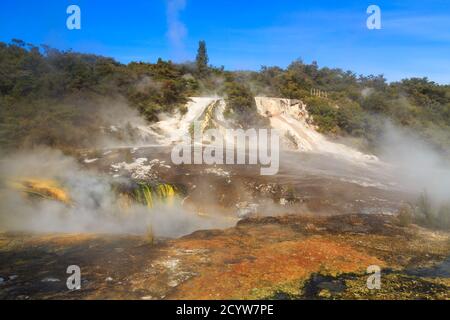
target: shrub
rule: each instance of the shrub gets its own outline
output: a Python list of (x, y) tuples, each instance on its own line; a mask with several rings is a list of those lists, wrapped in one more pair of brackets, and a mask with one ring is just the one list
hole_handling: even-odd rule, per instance
[(403, 205), (399, 210), (398, 215), (397, 213), (398, 224), (403, 227), (407, 227), (409, 225), (413, 222), (413, 213), (411, 207), (407, 205)]

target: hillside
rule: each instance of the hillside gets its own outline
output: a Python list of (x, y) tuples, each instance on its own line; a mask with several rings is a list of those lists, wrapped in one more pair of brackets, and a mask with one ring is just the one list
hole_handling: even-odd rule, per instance
[[(267, 96), (302, 100), (322, 133), (337, 137), (354, 137), (359, 145), (371, 151), (377, 151), (377, 144), (387, 118), (397, 126), (410, 128), (437, 150), (448, 154), (450, 147), (450, 86), (437, 84), (426, 79), (405, 79), (399, 82), (389, 83), (380, 75), (363, 76), (339, 69), (321, 68), (316, 63), (306, 64), (300, 60), (292, 62), (286, 69), (263, 66), (260, 71), (230, 71), (210, 66), (200, 68), (196, 63), (177, 64), (160, 59), (155, 63), (135, 62), (125, 65), (110, 58), (68, 51), (64, 52), (46, 46), (38, 47), (14, 39), (10, 44), (0, 43), (0, 147), (5, 150), (13, 150), (26, 146), (47, 145), (71, 152), (75, 149), (97, 146), (103, 142), (104, 128), (108, 128), (117, 118), (122, 118), (124, 127), (139, 115), (149, 123), (156, 122), (161, 113), (184, 112), (188, 96), (225, 96), (230, 110), (226, 113), (244, 126), (259, 126), (267, 124), (258, 115), (253, 96)], [(132, 140), (134, 132), (130, 129), (125, 137), (121, 136), (117, 140)]]

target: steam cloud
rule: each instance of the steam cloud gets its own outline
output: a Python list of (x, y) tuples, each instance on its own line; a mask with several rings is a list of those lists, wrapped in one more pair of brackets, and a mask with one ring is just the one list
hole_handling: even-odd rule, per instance
[(450, 167), (447, 159), (415, 134), (409, 129), (395, 127), (391, 122), (386, 121), (384, 132), (381, 142), (381, 157), (387, 162), (394, 166), (395, 175), (402, 188), (414, 193), (418, 193), (426, 191), (432, 201), (438, 206), (450, 201)]
[[(138, 204), (133, 204), (126, 212), (120, 207), (116, 195), (112, 189), (109, 177), (96, 175), (83, 169), (73, 158), (64, 155), (59, 151), (46, 148), (40, 148), (29, 151), (17, 153), (1, 160), (0, 165), (0, 227), (1, 231), (10, 230), (45, 232), (88, 232), (142, 234), (147, 232), (150, 225), (155, 236), (170, 237), (175, 237), (191, 233), (195, 230), (222, 227), (227, 225), (225, 221), (215, 220), (205, 220), (175, 204), (170, 207), (161, 205), (151, 209)], [(34, 178), (37, 174), (40, 179), (48, 179), (57, 180), (70, 194), (73, 204), (68, 205), (52, 200), (29, 201), (21, 192), (8, 187), (9, 182), (22, 178)]]
[(174, 52), (175, 58), (179, 59), (184, 57), (184, 39), (187, 34), (187, 29), (185, 25), (181, 21), (179, 16), (181, 11), (185, 8), (186, 4), (186, 0), (167, 0), (167, 9), (166, 13), (167, 17), (167, 26), (168, 24), (167, 36)]
[[(147, 232), (150, 225), (156, 236), (175, 237), (191, 233), (196, 230), (231, 226), (235, 222), (217, 219), (205, 219), (176, 203), (170, 207), (163, 205), (150, 209), (137, 203), (133, 204), (125, 213), (112, 186), (112, 177), (84, 169), (74, 158), (64, 155), (59, 151), (47, 148), (36, 148), (19, 152), (0, 159), (0, 231), (11, 230), (46, 232), (93, 232), (142, 234)], [(281, 157), (285, 175), (300, 176), (305, 173), (338, 178), (350, 178), (355, 181), (374, 186), (388, 186), (388, 180), (395, 182), (399, 189), (417, 195), (425, 190), (434, 205), (439, 206), (449, 202), (450, 196), (450, 166), (446, 158), (409, 130), (396, 127), (386, 120), (383, 138), (379, 141), (381, 161), (367, 163), (336, 158), (323, 154), (310, 154), (306, 157), (296, 153), (284, 153)], [(24, 178), (33, 178), (57, 180), (68, 192), (72, 200), (71, 206), (51, 200), (30, 201), (22, 192), (9, 187), (9, 183)], [(121, 102), (108, 105), (105, 122), (121, 120), (120, 126), (126, 123), (140, 124), (142, 120), (138, 115), (125, 108), (126, 113)], [(272, 215), (277, 214), (276, 209), (267, 204), (265, 211)], [(153, 85), (151, 79), (147, 79), (142, 86)]]

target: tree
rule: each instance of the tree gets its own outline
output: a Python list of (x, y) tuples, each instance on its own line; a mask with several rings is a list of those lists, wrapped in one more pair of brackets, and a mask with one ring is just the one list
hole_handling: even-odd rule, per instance
[(199, 45), (197, 53), (196, 60), (197, 70), (200, 75), (204, 75), (207, 73), (208, 69), (208, 63), (209, 59), (208, 58), (206, 46), (206, 42), (202, 40), (200, 42), (199, 40)]

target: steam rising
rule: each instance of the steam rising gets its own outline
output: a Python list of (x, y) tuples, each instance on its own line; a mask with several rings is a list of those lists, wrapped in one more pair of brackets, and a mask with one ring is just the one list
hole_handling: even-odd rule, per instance
[[(82, 169), (73, 158), (65, 156), (61, 152), (46, 148), (40, 148), (25, 152), (18, 153), (3, 159), (0, 164), (0, 179), (2, 183), (0, 193), (0, 229), (43, 232), (86, 232), (142, 234), (148, 232), (150, 227), (155, 236), (172, 237), (184, 235), (199, 229), (226, 226), (219, 220), (206, 220), (184, 209), (178, 203), (170, 207), (161, 205), (151, 209), (135, 203), (125, 211), (120, 207), (116, 195), (111, 187), (111, 182), (109, 177), (95, 175)], [(37, 176), (41, 179), (50, 179), (58, 181), (69, 192), (73, 203), (69, 205), (51, 200), (30, 201), (20, 192), (8, 187), (8, 183), (19, 178), (28, 178)]]
[[(145, 234), (151, 229), (156, 236), (175, 237), (191, 233), (196, 230), (231, 226), (235, 221), (218, 218), (211, 219), (199, 216), (181, 205), (181, 201), (177, 201), (171, 206), (160, 204), (151, 209), (135, 202), (126, 210), (121, 206), (120, 199), (113, 188), (112, 177), (85, 169), (74, 158), (64, 155), (58, 150), (46, 148), (35, 148), (9, 155), (0, 160), (0, 231), (15, 230), (46, 232), (89, 232)], [(294, 179), (307, 175), (324, 176), (361, 185), (385, 189), (393, 186), (414, 195), (426, 191), (434, 205), (439, 206), (449, 202), (450, 196), (450, 167), (447, 159), (417, 136), (413, 132), (395, 127), (392, 123), (386, 122), (384, 134), (379, 142), (380, 160), (370, 158), (349, 148), (326, 141), (313, 128), (292, 117), (285, 122), (275, 120), (289, 117), (285, 114), (272, 111), (271, 123), (273, 127), (284, 125), (298, 133), (298, 139), (303, 138), (315, 147), (303, 153), (285, 151), (280, 156), (282, 168), (281, 177)], [(33, 201), (21, 191), (10, 187), (10, 183), (17, 180), (34, 178), (56, 181), (67, 191), (71, 199), (70, 204), (48, 199)], [(193, 98), (189, 105), (188, 111), (182, 119), (171, 118), (158, 122), (159, 132), (171, 132), (170, 141), (187, 133), (191, 122), (201, 116), (209, 105), (219, 98)], [(103, 121), (121, 127), (146, 127), (143, 119), (118, 99), (115, 103), (108, 103), (108, 108), (99, 107)], [(124, 144), (127, 139), (117, 140), (109, 135), (103, 135), (102, 140), (92, 138), (98, 142), (98, 147), (113, 146), (119, 143)], [(260, 208), (261, 213), (279, 214), (268, 203)], [(155, 85), (151, 79), (146, 79), (140, 84), (144, 87)], [(268, 97), (260, 100), (269, 103)]]
[(181, 21), (179, 15), (181, 11), (185, 8), (186, 4), (186, 0), (167, 0), (167, 21), (168, 27), (167, 36), (169, 40), (170, 44), (176, 55), (176, 58), (182, 58), (184, 51), (184, 39), (187, 34), (187, 30), (185, 26)]
[(394, 165), (395, 174), (397, 179), (404, 189), (414, 193), (427, 192), (431, 199), (437, 205), (442, 205), (450, 200), (450, 167), (447, 159), (410, 130), (396, 127), (390, 122), (386, 122), (383, 136), (380, 144), (381, 148), (381, 155), (384, 160)]

